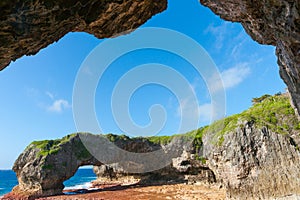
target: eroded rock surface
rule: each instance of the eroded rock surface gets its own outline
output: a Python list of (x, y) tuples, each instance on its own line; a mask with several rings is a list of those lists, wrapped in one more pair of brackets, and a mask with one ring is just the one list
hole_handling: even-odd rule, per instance
[[(209, 168), (215, 173), (217, 179), (226, 189), (227, 197), (231, 199), (286, 199), (293, 194), (294, 199), (300, 198), (300, 153), (299, 149), (300, 141), (300, 137), (299, 122), (293, 112), (292, 108), (288, 106), (288, 97), (269, 97), (261, 103), (255, 105), (250, 109), (239, 115), (233, 116), (226, 122), (225, 120), (223, 128), (228, 130), (221, 140), (219, 133), (208, 131), (203, 139), (204, 147), (204, 155), (207, 159)], [(275, 109), (269, 110), (268, 106)]]
[[(47, 196), (61, 193), (63, 188), (63, 181), (73, 176), (80, 165), (95, 165), (94, 169), (98, 177), (98, 183), (112, 182), (128, 180), (136, 180), (146, 184), (157, 183), (167, 184), (173, 182), (187, 181), (191, 183), (199, 182), (208, 184), (216, 182), (224, 187), (228, 198), (237, 199), (275, 199), (300, 198), (300, 123), (290, 104), (288, 94), (274, 96), (265, 95), (256, 99), (254, 105), (246, 111), (215, 122), (211, 125), (182, 135), (141, 138), (130, 138), (123, 135), (119, 136), (111, 134), (105, 136), (82, 133), (70, 135), (58, 140), (38, 141), (29, 145), (16, 161), (13, 168), (18, 177), (19, 185), (14, 188), (12, 193), (6, 196), (9, 199), (33, 198), (39, 196)], [(121, 154), (116, 153), (112, 148), (105, 148), (100, 151), (96, 148), (98, 155), (105, 155), (105, 159), (109, 158), (105, 165), (95, 159), (83, 145), (85, 137), (97, 142), (97, 138), (107, 139), (120, 148), (128, 152), (141, 153), (139, 159), (124, 158)], [(160, 158), (155, 156), (140, 162), (143, 157), (148, 157), (147, 153), (162, 150), (167, 152), (173, 149), (177, 150), (169, 164), (155, 171), (137, 171), (141, 173), (130, 173), (126, 170), (128, 166), (146, 169), (148, 165), (157, 165)]]
[(70, 135), (58, 140), (37, 141), (30, 144), (14, 163), (13, 169), (16, 173), (19, 183), (8, 197), (18, 199), (29, 199), (41, 196), (47, 196), (61, 194), (64, 187), (63, 182), (73, 176), (79, 167), (85, 165), (100, 165), (102, 164), (89, 153), (83, 145), (78, 134), (74, 135)]
[(292, 101), (299, 115), (300, 113), (300, 0), (199, 0), (202, 4), (210, 8), (211, 10), (222, 18), (229, 21), (238, 22), (242, 24), (246, 31), (253, 39), (261, 44), (276, 45), (276, 52), (280, 69), (280, 73), (281, 77), (287, 85), (292, 97)]
[(266, 199), (283, 198), (292, 194), (300, 195), (300, 154), (297, 145), (291, 137), (272, 132), (267, 127), (259, 128), (248, 121), (243, 127), (235, 129), (236, 131), (226, 135), (223, 145), (219, 148), (215, 148), (206, 155), (209, 161), (209, 167), (215, 172), (218, 180), (222, 182), (226, 189), (227, 197), (233, 199)]
[(199, 160), (196, 160), (192, 151), (188, 152), (184, 150), (180, 156), (173, 159), (171, 164), (161, 169), (155, 171), (144, 173), (127, 173), (118, 163), (114, 163), (109, 165), (94, 166), (94, 171), (97, 176), (97, 180), (93, 182), (95, 186), (109, 183), (126, 184), (131, 184), (138, 183), (144, 185), (166, 184), (183, 183), (195, 184), (196, 183), (211, 184), (216, 182), (215, 176), (212, 170), (210, 170), (206, 164)]
[(141, 25), (154, 15), (166, 9), (167, 0), (100, 0), (90, 0), (86, 1), (76, 0), (60, 1), (44, 0), (31, 0), (27, 1), (17, 0), (2, 0), (0, 3), (0, 56), (0, 70), (4, 68), (11, 62), (24, 55), (31, 55), (35, 54), (41, 49), (58, 40), (69, 32), (86, 32), (94, 35), (99, 38), (108, 38), (125, 32), (129, 32)]
[[(128, 172), (127, 167), (128, 166), (126, 162), (120, 162), (121, 159), (117, 162), (94, 167), (94, 171), (97, 176), (97, 180), (94, 184), (112, 183), (125, 184), (131, 183), (150, 184), (165, 184), (179, 182), (193, 182), (212, 183), (216, 182), (213, 172), (200, 160), (195, 158), (197, 154), (196, 147), (194, 139), (196, 132), (191, 132), (184, 135), (170, 136), (164, 137), (155, 136), (152, 138), (130, 138), (126, 136), (118, 136), (110, 134), (107, 137), (119, 147), (129, 152), (142, 153), (153, 152), (162, 149), (167, 152), (171, 152), (171, 159), (168, 154), (165, 154), (165, 158), (161, 159), (158, 157), (148, 157), (150, 159), (143, 162), (132, 162), (131, 158), (128, 158), (130, 166), (134, 168), (134, 163), (138, 163), (140, 169), (147, 169), (144, 165), (148, 166), (153, 164), (156, 165), (160, 162), (164, 162), (170, 158), (170, 162), (166, 162), (166, 165), (156, 170), (143, 172), (138, 170), (134, 172)], [(143, 157), (147, 157), (148, 155), (139, 154)], [(161, 141), (166, 137), (168, 141)], [(114, 158), (114, 155), (110, 156)]]
[[(94, 135), (87, 133), (77, 133), (65, 137), (61, 139), (54, 140), (36, 141), (31, 143), (18, 158), (14, 164), (13, 169), (16, 173), (19, 183), (10, 194), (6, 195), (3, 199), (32, 199), (39, 197), (62, 194), (64, 186), (63, 182), (73, 176), (80, 166), (88, 165), (101, 166), (96, 171), (99, 175), (104, 161), (97, 159), (97, 155), (104, 156), (104, 160), (109, 163), (117, 162), (114, 168), (120, 170), (113, 173), (128, 174), (128, 166), (135, 169), (138, 165), (139, 170), (147, 169), (148, 166), (157, 163), (159, 157), (148, 156), (142, 153), (156, 152), (161, 149), (165, 154), (160, 156), (168, 155), (173, 148), (175, 153), (170, 154), (177, 164), (178, 171), (172, 166), (167, 166), (164, 170), (153, 173), (144, 173), (137, 171), (143, 177), (159, 177), (164, 173), (165, 179), (171, 180), (176, 176), (184, 177), (180, 170), (187, 171), (195, 170), (190, 163), (182, 164), (188, 154), (187, 149), (192, 150), (192, 146), (188, 139), (191, 137), (179, 136), (173, 137), (169, 136), (170, 140), (169, 144), (163, 145), (159, 141), (154, 142), (146, 138), (130, 138), (124, 135), (119, 136), (111, 134), (105, 135)], [(131, 153), (132, 151), (133, 155), (140, 153), (140, 159), (125, 157), (125, 161), (122, 152), (115, 151), (116, 147)], [(114, 146), (107, 146), (102, 142), (108, 142)], [(90, 141), (96, 142), (93, 147), (87, 145), (91, 145)], [(140, 162), (144, 158), (150, 158)], [(111, 172), (108, 177), (116, 178), (111, 176)], [(108, 170), (103, 173), (108, 173)]]

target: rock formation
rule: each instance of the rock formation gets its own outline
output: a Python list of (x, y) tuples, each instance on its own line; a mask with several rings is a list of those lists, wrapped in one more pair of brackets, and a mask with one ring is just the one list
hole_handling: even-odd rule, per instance
[(115, 183), (122, 184), (137, 183), (145, 185), (159, 184), (180, 183), (188, 183), (192, 184), (201, 182), (207, 184), (215, 183), (216, 181), (214, 173), (209, 169), (207, 165), (200, 160), (195, 160), (195, 155), (192, 151), (188, 152), (187, 151), (183, 151), (182, 155), (173, 159), (171, 164), (161, 169), (155, 171), (144, 173), (139, 174), (135, 173), (128, 173), (118, 164), (120, 163), (115, 163), (108, 165), (95, 166), (94, 171), (97, 176), (97, 180), (93, 182), (95, 186), (96, 185), (100, 185), (104, 183)]
[(291, 195), (298, 195), (300, 198), (300, 154), (298, 146), (291, 136), (275, 133), (266, 127), (258, 127), (253, 123), (249, 121), (243, 123), (234, 131), (226, 135), (222, 146), (213, 148), (213, 150), (206, 153), (210, 169), (216, 173), (217, 180), (221, 181), (226, 189), (226, 194), (229, 199), (266, 199), (285, 198)]
[(204, 156), (207, 160), (209, 168), (215, 173), (217, 179), (226, 189), (227, 197), (231, 199), (265, 199), (286, 198), (291, 195), (296, 195), (300, 198), (300, 152), (299, 148), (300, 142), (300, 131), (299, 122), (291, 107), (287, 96), (277, 96), (273, 97), (268, 97), (248, 110), (240, 114), (227, 118), (222, 123), (222, 130), (216, 132), (218, 123), (212, 125), (203, 138), (204, 148)]
[[(36, 141), (31, 143), (18, 158), (15, 162), (13, 168), (17, 175), (19, 184), (13, 190), (10, 194), (6, 195), (5, 199), (15, 198), (18, 199), (32, 199), (39, 197), (61, 194), (64, 187), (63, 182), (73, 176), (79, 167), (86, 165), (103, 166), (102, 162), (97, 160), (84, 145), (82, 141), (86, 138), (96, 141), (99, 139), (113, 142), (118, 147), (129, 152), (142, 153), (152, 152), (164, 148), (168, 152), (173, 146), (162, 145), (159, 141), (155, 142), (151, 141), (160, 137), (146, 138), (130, 138), (123, 135), (119, 136), (111, 134), (105, 135), (105, 138), (101, 135), (94, 135), (87, 133), (78, 133), (76, 134), (69, 135), (61, 139), (54, 140)], [(126, 168), (129, 164), (133, 166), (140, 166), (140, 168), (145, 168), (139, 163), (134, 163), (131, 159), (126, 162), (121, 162), (117, 163), (118, 169), (122, 169), (123, 174), (127, 173)], [(165, 174), (165, 177), (171, 179), (176, 175), (182, 177), (181, 171), (175, 172), (172, 167), (168, 167), (162, 171), (170, 174)], [(119, 155), (114, 154), (113, 150), (109, 149), (104, 152), (96, 152), (101, 154), (105, 154), (109, 156), (111, 160), (110, 162), (120, 159)], [(179, 169), (184, 168), (186, 172), (191, 170), (196, 171), (189, 163), (188, 166), (183, 166), (181, 160), (176, 157), (174, 157)], [(187, 138), (180, 143), (181, 148), (178, 148), (177, 143), (174, 143), (174, 147), (181, 152), (180, 155), (182, 155), (183, 150), (188, 148), (189, 143)], [(159, 172), (153, 173), (146, 173), (145, 177), (154, 174), (162, 174)], [(154, 163), (151, 160), (144, 164), (147, 165)], [(169, 140), (178, 138), (169, 136)], [(101, 172), (98, 169), (98, 174)]]
[[(171, 181), (181, 181), (211, 183), (218, 182), (226, 189), (227, 197), (234, 199), (263, 199), (286, 198), (290, 196), (300, 197), (300, 123), (290, 104), (288, 94), (274, 96), (266, 95), (259, 98), (255, 98), (256, 102), (250, 109), (216, 122), (211, 125), (183, 135), (140, 138), (132, 138), (109, 134), (105, 137), (120, 148), (130, 152), (145, 153), (161, 149), (168, 151), (173, 148), (180, 149), (180, 154), (174, 155), (170, 164), (156, 171), (141, 173), (128, 173), (124, 168), (128, 164), (123, 162), (117, 162), (120, 156), (109, 154), (110, 150), (103, 152), (112, 158), (110, 164), (105, 164), (95, 159), (83, 145), (82, 138), (90, 135), (94, 141), (98, 137), (104, 138), (103, 136), (84, 133), (70, 135), (58, 140), (50, 140), (35, 142), (29, 145), (16, 161), (13, 168), (17, 175), (19, 183), (6, 198), (17, 198), (24, 197), (24, 199), (58, 194), (62, 193), (63, 181), (73, 176), (80, 165), (95, 165), (94, 170), (98, 177), (98, 183), (109, 181), (124, 181), (124, 179), (137, 180), (147, 184), (156, 183), (167, 183)], [(153, 160), (150, 160), (146, 165), (152, 164)], [(129, 161), (135, 167), (136, 163)], [(192, 138), (192, 143), (188, 142)], [(178, 148), (179, 143), (182, 148)], [(145, 166), (137, 165), (143, 168)]]
[(202, 4), (208, 7), (215, 13), (225, 20), (241, 23), (246, 31), (253, 39), (261, 44), (264, 44), (276, 46), (276, 52), (280, 69), (280, 73), (281, 77), (287, 85), (290, 93), (292, 97), (292, 101), (299, 115), (300, 113), (300, 10), (300, 0), (199, 0)]
[(17, 199), (30, 199), (35, 197), (61, 194), (64, 187), (63, 182), (73, 176), (79, 167), (85, 165), (101, 165), (102, 163), (95, 159), (84, 147), (78, 134), (70, 135), (58, 140), (51, 140), (32, 142), (18, 158), (14, 164), (13, 169), (16, 173), (18, 179), (19, 185), (14, 188), (10, 196)]
[(69, 1), (33, 0), (26, 1), (18, 0), (2, 0), (0, 4), (1, 19), (0, 22), (0, 70), (4, 68), (11, 62), (24, 55), (34, 55), (41, 49), (58, 40), (66, 34), (70, 32), (86, 32), (94, 35), (99, 38), (106, 38), (115, 36), (122, 33), (132, 31), (145, 22), (154, 15), (166, 9), (167, 0), (104, 0), (90, 0), (86, 1), (74, 0)]

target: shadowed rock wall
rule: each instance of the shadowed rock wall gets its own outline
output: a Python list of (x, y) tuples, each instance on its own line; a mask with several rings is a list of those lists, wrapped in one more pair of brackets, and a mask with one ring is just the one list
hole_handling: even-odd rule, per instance
[(146, 22), (150, 18), (154, 15), (166, 9), (167, 4), (167, 0), (100, 0), (90, 0), (86, 1), (78, 0), (60, 0), (56, 1), (50, 0), (31, 0), (27, 1), (19, 0), (1, 0), (0, 5), (0, 70), (4, 69), (9, 63), (24, 55), (34, 55), (41, 49), (58, 40), (66, 34), (70, 32), (86, 32), (94, 35), (99, 38), (105, 38), (112, 37), (124, 32), (130, 32)]

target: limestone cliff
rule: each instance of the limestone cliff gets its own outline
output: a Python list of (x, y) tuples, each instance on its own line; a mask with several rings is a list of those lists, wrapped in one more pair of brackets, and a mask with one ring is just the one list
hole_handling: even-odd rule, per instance
[(266, 99), (240, 114), (235, 115), (215, 123), (209, 127), (203, 137), (204, 149), (204, 156), (208, 161), (208, 165), (215, 174), (217, 179), (226, 189), (227, 197), (231, 199), (265, 199), (286, 198), (292, 195), (300, 197), (300, 153), (299, 149), (300, 141), (300, 124), (291, 107), (287, 96), (265, 96)]
[(102, 163), (95, 159), (84, 147), (78, 134), (69, 135), (61, 139), (55, 140), (49, 140), (32, 142), (17, 159), (14, 164), (13, 169), (15, 171), (18, 178), (19, 185), (13, 189), (12, 196), (16, 195), (17, 199), (22, 198), (32, 198), (42, 196), (46, 196), (58, 194), (61, 194), (64, 187), (63, 182), (73, 176), (79, 167), (85, 165), (101, 165)]
[(106, 38), (118, 35), (118, 34), (131, 31), (144, 23), (154, 15), (166, 9), (166, 0), (109, 0), (87, 0), (89, 1), (73, 0), (65, 1), (61, 0), (57, 1), (47, 0), (31, 0), (27, 1), (17, 0), (1, 0), (0, 5), (0, 56), (0, 70), (4, 68), (11, 62), (24, 55), (34, 55), (41, 49), (58, 40), (69, 32), (85, 32), (90, 33), (99, 38)]
[[(124, 179), (139, 180), (150, 183), (154, 180), (167, 182), (171, 180), (175, 181), (186, 180), (187, 176), (192, 181), (200, 181), (204, 183), (211, 183), (216, 181), (226, 189), (228, 199), (251, 199), (300, 198), (300, 123), (290, 103), (288, 94), (278, 94), (274, 96), (268, 95), (253, 99), (254, 105), (250, 108), (242, 113), (231, 116), (196, 131), (194, 143), (194, 148), (188, 152), (184, 152), (181, 156), (174, 159), (171, 165), (160, 170), (145, 174), (126, 174), (117, 163), (107, 166), (102, 166), (94, 168), (100, 182), (111, 181), (124, 181)], [(191, 174), (198, 175), (192, 178)]]
[[(123, 135), (119, 136), (110, 134), (104, 136), (100, 135), (94, 135), (87, 133), (79, 133), (75, 134), (69, 135), (61, 139), (54, 140), (36, 141), (31, 143), (18, 158), (15, 162), (13, 168), (17, 175), (19, 184), (15, 187), (11, 193), (3, 199), (9, 199), (13, 198), (18, 199), (32, 199), (39, 197), (61, 194), (64, 187), (63, 182), (73, 176), (80, 166), (89, 165), (100, 166), (104, 164), (92, 156), (90, 152), (87, 150), (82, 141), (85, 138), (89, 138), (95, 141), (100, 138), (103, 140), (110, 141), (120, 148), (129, 152), (142, 153), (152, 152), (163, 148), (163, 146), (160, 142), (161, 137), (141, 138), (130, 138)], [(129, 160), (126, 162), (121, 162), (120, 156), (115, 154), (111, 149), (105, 149), (105, 152), (96, 152), (99, 154), (105, 154), (110, 157), (111, 161), (110, 162), (119, 160), (118, 167), (123, 169), (123, 173), (127, 173), (126, 168), (129, 164), (133, 167), (138, 165), (141, 169), (145, 168), (142, 164), (149, 165), (154, 162), (150, 160), (145, 163), (134, 163), (134, 160)], [(166, 148), (162, 151), (167, 151), (175, 147), (181, 156), (184, 149), (188, 149), (188, 139), (184, 136), (185, 140), (180, 140), (180, 147), (178, 147), (178, 143), (174, 143), (174, 146), (167, 145), (171, 148), (164, 147)], [(182, 138), (183, 136), (179, 135), (177, 136), (167, 136), (168, 143), (174, 140), (179, 141), (175, 138)], [(173, 154), (175, 159), (177, 154)]]
[(300, 198), (300, 154), (298, 146), (291, 136), (275, 133), (266, 127), (257, 127), (253, 122), (245, 122), (240, 124), (241, 126), (225, 136), (222, 146), (213, 148), (211, 151), (205, 152), (211, 170), (215, 172), (217, 179), (223, 184), (226, 189), (227, 197), (231, 199), (266, 199), (285, 198), (291, 195), (296, 195)]
[[(34, 142), (28, 146), (16, 161), (13, 168), (18, 177), (19, 185), (14, 188), (12, 193), (6, 196), (16, 198), (24, 197), (25, 199), (62, 193), (63, 181), (73, 176), (80, 165), (93, 165), (99, 182), (108, 181), (118, 181), (128, 177), (146, 183), (167, 183), (171, 181), (184, 181), (209, 183), (218, 182), (226, 189), (227, 197), (231, 199), (268, 199), (294, 197), (300, 197), (300, 123), (289, 101), (289, 96), (285, 94), (276, 96), (265, 95), (253, 100), (254, 104), (251, 108), (243, 112), (215, 122), (211, 125), (182, 135), (141, 138), (130, 138), (126, 136), (120, 136), (109, 134), (105, 137), (119, 147), (130, 152), (143, 153), (155, 151), (161, 149), (168, 150), (167, 145), (180, 150), (178, 154), (174, 155), (170, 164), (159, 170), (139, 174), (129, 173), (124, 169), (124, 162), (117, 162), (120, 156), (109, 154), (114, 162), (105, 165), (93, 157), (82, 144), (82, 136), (91, 135), (93, 139), (104, 136), (83, 133), (70, 135), (58, 140), (50, 140)], [(150, 159), (145, 165), (154, 163)], [(180, 142), (174, 143), (180, 137)], [(192, 139), (192, 143), (186, 141)], [(97, 153), (107, 153), (108, 151)], [(145, 166), (138, 165), (142, 168)]]
[(207, 184), (215, 183), (216, 181), (214, 173), (208, 167), (204, 161), (199, 159), (195, 159), (195, 152), (191, 151), (183, 151), (180, 156), (173, 159), (171, 164), (161, 169), (150, 172), (144, 173), (128, 173), (117, 163), (107, 165), (95, 166), (94, 171), (97, 176), (97, 180), (93, 182), (95, 186), (96, 185), (100, 185), (104, 183), (109, 183), (128, 184), (137, 183), (147, 185), (158, 184), (181, 183), (188, 183), (192, 184), (201, 182)]

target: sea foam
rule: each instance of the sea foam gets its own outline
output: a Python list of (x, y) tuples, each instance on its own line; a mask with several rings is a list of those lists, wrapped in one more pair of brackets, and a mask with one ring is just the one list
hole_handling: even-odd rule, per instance
[(82, 184), (71, 186), (65, 187), (64, 190), (74, 190), (85, 189), (89, 190), (88, 189), (92, 188), (92, 183), (91, 182), (87, 182)]

